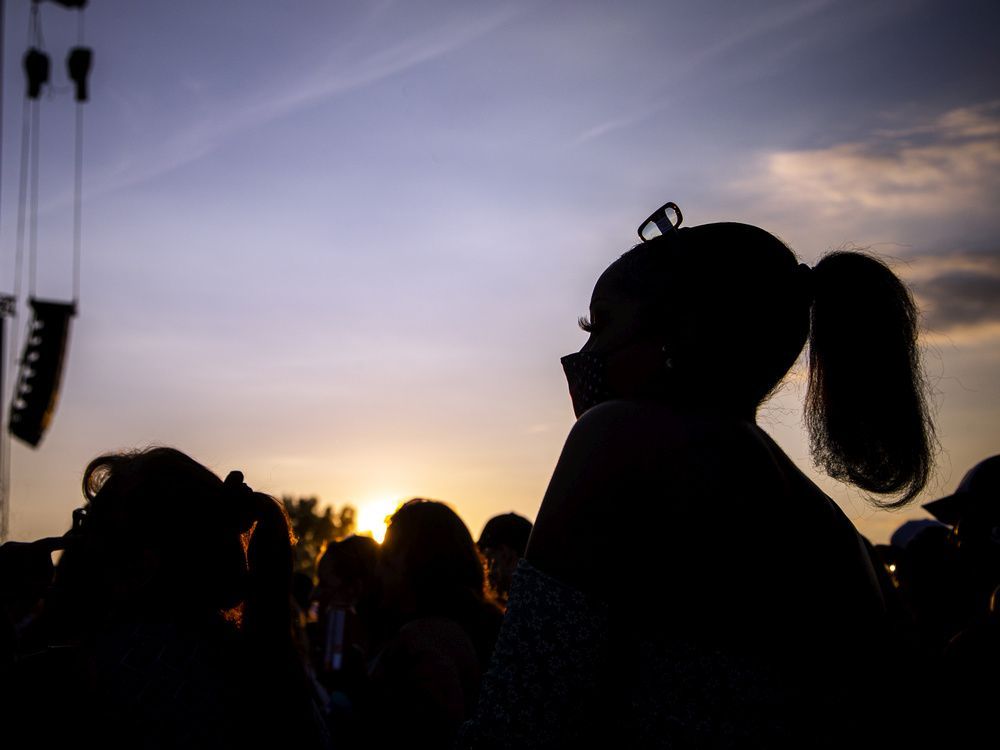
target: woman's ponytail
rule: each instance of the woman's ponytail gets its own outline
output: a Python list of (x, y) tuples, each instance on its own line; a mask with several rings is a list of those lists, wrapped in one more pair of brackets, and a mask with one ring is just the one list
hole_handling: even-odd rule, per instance
[(245, 632), (252, 638), (278, 646), (286, 646), (290, 644), (293, 623), (291, 601), (291, 593), (293, 566), (293, 538), (288, 517), (283, 506), (271, 496), (252, 491), (248, 499), (252, 502), (255, 522), (247, 549), (249, 585), (243, 622)]
[(919, 359), (917, 340), (918, 310), (907, 288), (883, 262), (865, 253), (841, 251), (824, 256), (811, 273), (814, 291), (809, 342), (809, 380), (805, 414), (814, 460), (831, 476), (879, 495), (899, 495), (895, 500), (876, 503), (883, 507), (899, 507), (911, 501), (924, 488), (931, 470), (934, 433), (928, 410), (925, 381)]

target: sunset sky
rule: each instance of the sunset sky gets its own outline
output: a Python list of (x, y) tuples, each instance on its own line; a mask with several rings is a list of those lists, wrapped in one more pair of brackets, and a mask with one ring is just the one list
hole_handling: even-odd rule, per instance
[[(1000, 244), (1000, 7), (995, 0), (904, 0), (537, 2), (91, 0), (85, 34), (96, 55), (87, 115), (82, 295), (56, 418), (38, 450), (13, 447), (12, 524), (16, 540), (63, 532), (81, 499), (79, 480), (89, 459), (108, 450), (165, 443), (185, 450), (220, 474), (240, 468), (254, 488), (276, 494), (317, 495), (326, 503), (369, 507), (416, 495), (449, 501), (477, 535), (489, 515), (514, 510), (533, 518), (573, 416), (559, 360), (586, 340), (576, 326), (599, 272), (634, 242), (637, 223), (666, 199), (678, 202), (689, 225), (729, 219), (757, 224), (782, 237), (808, 263), (834, 247), (867, 246), (886, 256), (912, 284), (925, 311), (925, 346), (942, 448), (937, 472), (922, 501), (950, 492), (971, 464), (1000, 450)], [(42, 101), (39, 295), (65, 299), (71, 291), (72, 112), (63, 60), (76, 38), (76, 14), (46, 3), (41, 9), (46, 47), (53, 59), (54, 91)], [(5, 37), (0, 292), (11, 292), (28, 0), (8, 0)], [(799, 465), (813, 474), (801, 418), (801, 371), (759, 417)], [(906, 518), (924, 516), (918, 504), (898, 513), (875, 512), (854, 489), (819, 480), (870, 538), (881, 543)], [(636, 498), (612, 498), (625, 531), (643, 520)]]

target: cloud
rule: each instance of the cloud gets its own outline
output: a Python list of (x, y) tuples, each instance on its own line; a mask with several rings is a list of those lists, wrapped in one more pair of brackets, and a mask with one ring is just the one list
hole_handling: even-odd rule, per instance
[(945, 337), (949, 340), (972, 341), (995, 337), (1000, 331), (1000, 251), (987, 252), (957, 252), (944, 255), (927, 255), (914, 258), (901, 273), (912, 288), (923, 312), (925, 325), (931, 338)]
[(963, 107), (951, 110), (939, 116), (929, 123), (901, 129), (887, 129), (876, 131), (876, 135), (896, 139), (908, 139), (924, 137), (969, 138), (1000, 138), (1000, 102), (991, 102), (975, 106)]
[(753, 190), (766, 190), (779, 202), (789, 207), (805, 207), (826, 218), (871, 212), (881, 216), (932, 218), (961, 214), (983, 217), (994, 216), (1000, 193), (1000, 101), (952, 110), (926, 123), (905, 130), (877, 131), (870, 139), (833, 145), (822, 149), (773, 152), (762, 156), (762, 174), (754, 175)]
[(792, 225), (807, 243), (810, 236), (841, 237), (886, 237), (902, 251), (904, 262), (894, 268), (913, 290), (924, 316), (925, 342), (974, 344), (1000, 337), (1000, 247), (995, 244), (1000, 227), (996, 209), (1000, 196), (1000, 100), (950, 110), (917, 122), (875, 131), (864, 137), (818, 149), (773, 151), (759, 156), (752, 171), (731, 185), (743, 201), (756, 204), (755, 215), (765, 215), (781, 226)]

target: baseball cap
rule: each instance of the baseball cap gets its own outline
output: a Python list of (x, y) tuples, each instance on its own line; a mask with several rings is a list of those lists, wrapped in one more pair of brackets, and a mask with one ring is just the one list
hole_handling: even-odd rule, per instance
[(990, 504), (996, 504), (996, 511), (1000, 514), (1000, 455), (994, 455), (976, 464), (963, 478), (953, 494), (935, 500), (922, 506), (929, 513), (943, 523), (954, 526), (969, 512), (984, 510)]

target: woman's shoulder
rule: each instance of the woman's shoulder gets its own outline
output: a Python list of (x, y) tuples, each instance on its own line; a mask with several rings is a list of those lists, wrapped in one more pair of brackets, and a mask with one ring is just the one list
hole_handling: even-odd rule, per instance
[(595, 567), (612, 551), (616, 536), (608, 522), (616, 517), (630, 518), (655, 516), (663, 522), (683, 525), (685, 509), (695, 506), (702, 497), (713, 494), (748, 462), (768, 459), (753, 425), (739, 420), (687, 414), (658, 403), (633, 401), (607, 401), (587, 411), (577, 422), (569, 434), (538, 513), (527, 556), (539, 568), (573, 584), (585, 586), (603, 573)]

